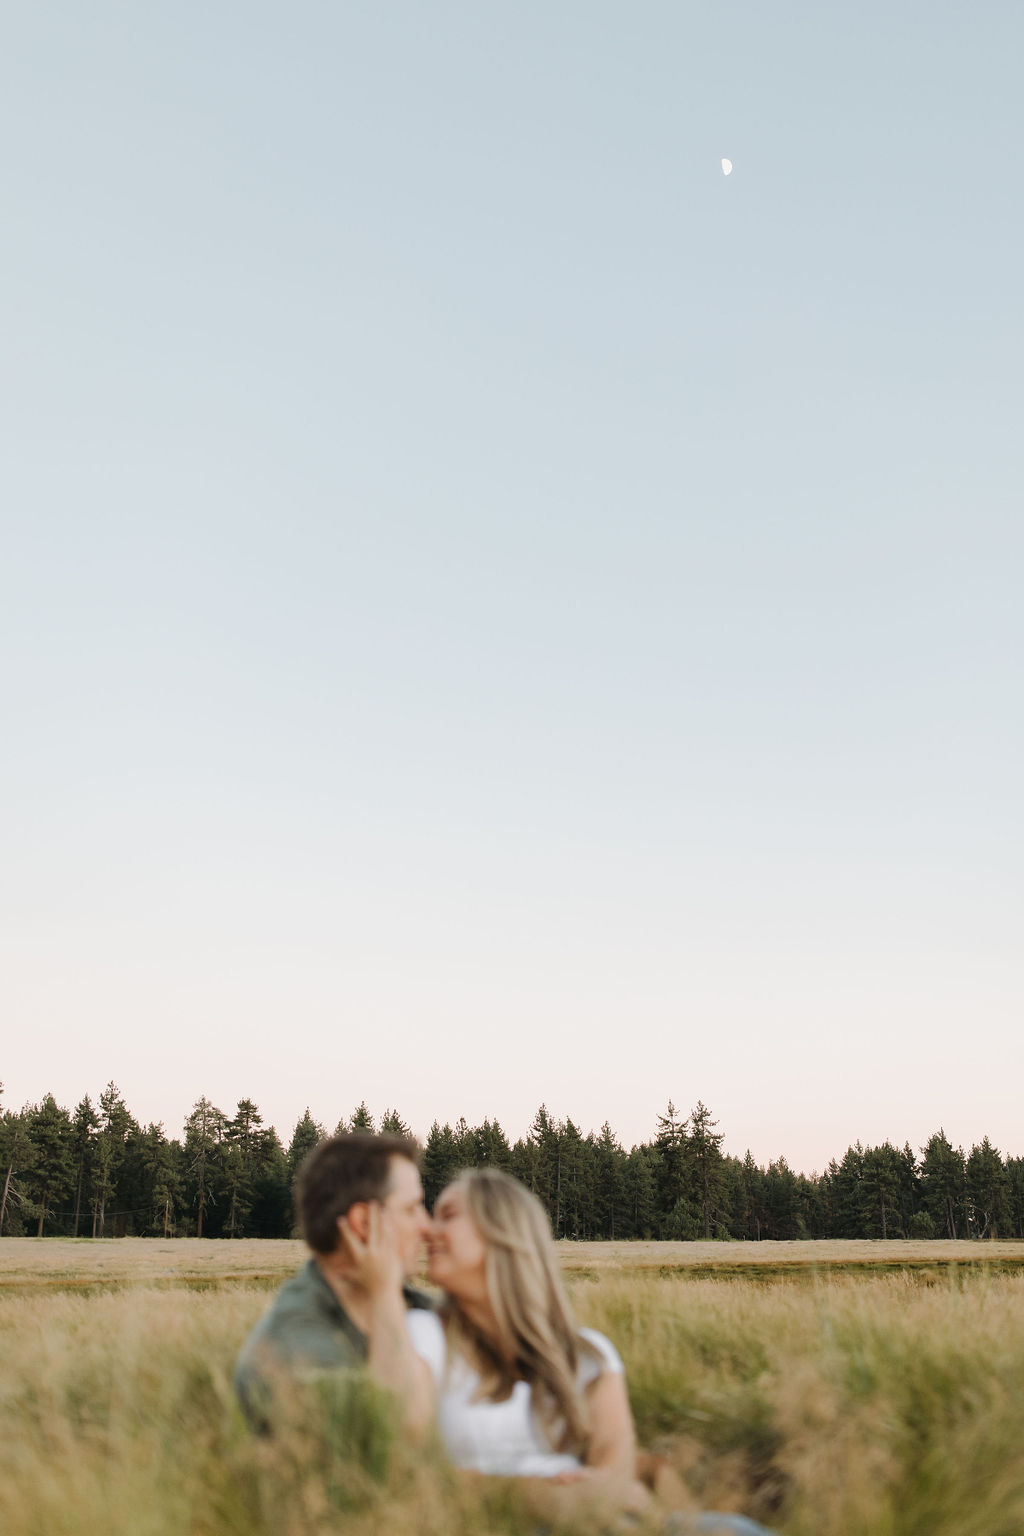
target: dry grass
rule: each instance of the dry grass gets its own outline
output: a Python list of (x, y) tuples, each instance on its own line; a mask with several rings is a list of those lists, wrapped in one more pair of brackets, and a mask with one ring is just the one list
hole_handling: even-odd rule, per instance
[(567, 1274), (621, 1272), (641, 1273), (704, 1272), (720, 1275), (736, 1272), (760, 1274), (767, 1270), (780, 1274), (870, 1269), (972, 1265), (1024, 1266), (1024, 1242), (1008, 1240), (981, 1243), (969, 1241), (938, 1241), (825, 1240), (819, 1241), (707, 1242), (560, 1242), (557, 1249)]
[[(142, 1284), (196, 1287), (213, 1284), (249, 1282), (271, 1286), (296, 1270), (306, 1253), (300, 1241), (255, 1240), (211, 1241), (192, 1239), (39, 1239), (25, 1237), (0, 1240), (0, 1293), (41, 1289), (90, 1289)], [(963, 1266), (1024, 1267), (1024, 1242), (908, 1241), (734, 1242), (559, 1242), (558, 1253), (567, 1276), (590, 1277), (625, 1273), (666, 1275), (673, 1272), (755, 1276), (868, 1270)]]
[[(1024, 1410), (1024, 1274), (950, 1263), (946, 1269), (872, 1274), (850, 1249), (931, 1258), (938, 1244), (841, 1245), (852, 1261), (842, 1274), (821, 1270), (786, 1278), (792, 1245), (774, 1245), (776, 1277), (756, 1284), (664, 1273), (668, 1248), (707, 1263), (699, 1245), (605, 1245), (563, 1246), (580, 1317), (609, 1333), (622, 1349), (642, 1438), (667, 1453), (683, 1474), (695, 1505), (742, 1509), (798, 1536), (1024, 1536), (1024, 1457), (1018, 1443)], [(534, 1524), (498, 1493), (487, 1500), (455, 1490), (439, 1465), (412, 1459), (394, 1442), (379, 1403), (340, 1405), (331, 1428), (268, 1449), (245, 1435), (230, 1396), (230, 1370), (238, 1343), (267, 1303), (267, 1284), (294, 1268), (302, 1250), (295, 1244), (109, 1242), (103, 1244), (4, 1239), (0, 1246), (0, 1527), (10, 1536), (316, 1536), (343, 1530), (355, 1536), (463, 1536), (534, 1531)], [(737, 1252), (769, 1245), (711, 1245), (735, 1277)]]
[(306, 1251), (301, 1241), (256, 1240), (210, 1241), (195, 1239), (40, 1239), (21, 1237), (0, 1240), (0, 1293), (39, 1288), (67, 1289), (146, 1284), (182, 1285), (247, 1281), (279, 1282), (300, 1267)]

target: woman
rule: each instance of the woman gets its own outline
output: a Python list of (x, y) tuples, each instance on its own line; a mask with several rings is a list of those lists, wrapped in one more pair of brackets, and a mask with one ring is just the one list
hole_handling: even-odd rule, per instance
[(537, 1199), (515, 1180), (497, 1169), (468, 1170), (443, 1192), (435, 1205), (427, 1276), (446, 1293), (441, 1313), (407, 1318), (413, 1346), (430, 1367), (437, 1386), (437, 1422), (449, 1456), (458, 1467), (484, 1474), (557, 1479), (561, 1485), (600, 1478), (611, 1498), (625, 1507), (640, 1507), (647, 1496), (635, 1481), (636, 1443), (621, 1361), (613, 1345), (600, 1333), (576, 1327), (561, 1280), (546, 1215)]

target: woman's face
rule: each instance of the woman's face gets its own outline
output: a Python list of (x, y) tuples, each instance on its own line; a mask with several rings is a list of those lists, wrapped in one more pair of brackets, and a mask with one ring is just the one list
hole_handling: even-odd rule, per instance
[(428, 1278), (453, 1296), (466, 1301), (486, 1295), (485, 1261), (486, 1246), (470, 1215), (464, 1189), (456, 1182), (442, 1192), (434, 1207), (432, 1227), (428, 1241)]

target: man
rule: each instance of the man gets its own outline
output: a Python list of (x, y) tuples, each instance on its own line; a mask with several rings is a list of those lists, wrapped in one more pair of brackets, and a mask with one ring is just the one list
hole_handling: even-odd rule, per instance
[(365, 1365), (405, 1403), (410, 1428), (429, 1417), (430, 1401), (418, 1402), (428, 1388), (419, 1374), (410, 1374), (407, 1351), (401, 1347), (405, 1308), (430, 1308), (430, 1300), (407, 1284), (370, 1288), (365, 1283), (367, 1252), (396, 1269), (395, 1279), (407, 1282), (416, 1269), (421, 1245), (429, 1232), (415, 1142), (401, 1136), (352, 1133), (331, 1138), (310, 1151), (299, 1172), (296, 1195), (300, 1227), (312, 1254), (304, 1267), (282, 1287), (270, 1308), (245, 1341), (235, 1366), (235, 1389), (246, 1417), (255, 1428), (268, 1428), (275, 1382), (300, 1381)]

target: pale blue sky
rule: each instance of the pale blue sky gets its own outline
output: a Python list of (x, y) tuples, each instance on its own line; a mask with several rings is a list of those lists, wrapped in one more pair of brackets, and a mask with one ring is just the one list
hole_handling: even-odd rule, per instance
[(52, 1090), (67, 1103), (115, 1077), (136, 1113), (177, 1130), (194, 1097), (254, 1097), (286, 1137), (305, 1105), (330, 1124), (364, 1097), (413, 1121), (491, 1115), (519, 1135), (540, 1101), (590, 1127), (608, 1117), (627, 1143), (648, 1135), (665, 1100), (710, 1103), (732, 1150), (819, 1167), (854, 1139), (992, 1138), (1018, 1155), (1022, 912), (1021, 502), (1024, 13), (1016, 3), (714, 4), (131, 4), (14, 6), (0, 55), (3, 752), (3, 1079), (15, 1104)]

